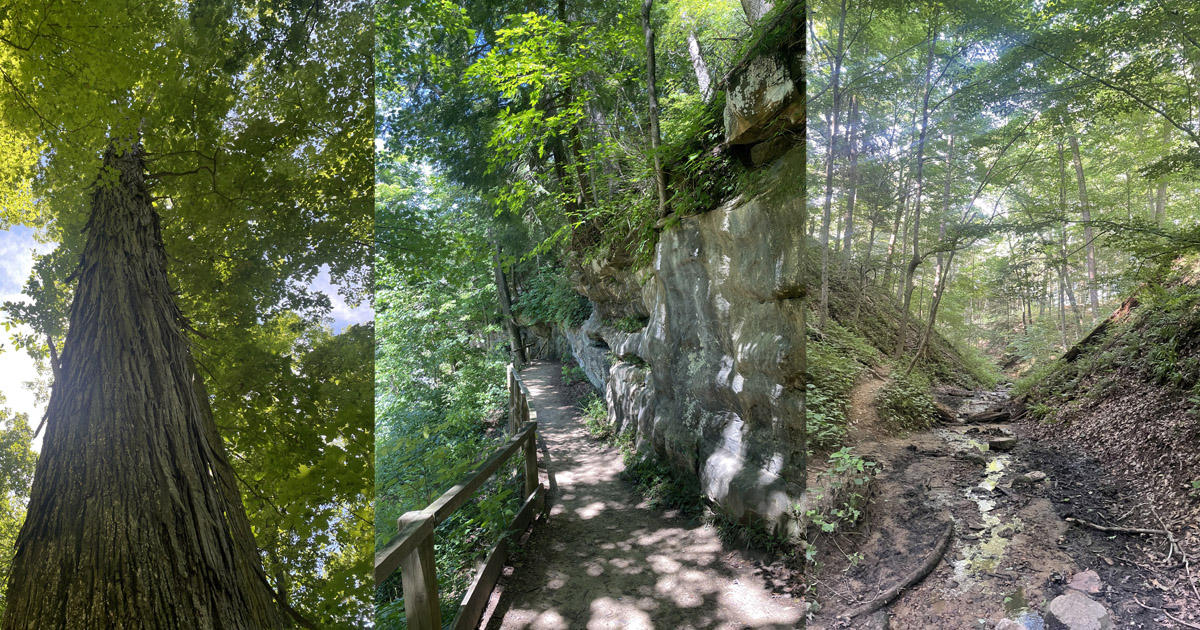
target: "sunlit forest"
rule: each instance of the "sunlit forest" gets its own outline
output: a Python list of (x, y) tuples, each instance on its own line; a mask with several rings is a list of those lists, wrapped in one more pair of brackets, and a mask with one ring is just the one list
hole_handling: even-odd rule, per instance
[[(544, 349), (537, 337), (562, 328), (578, 328), (594, 311), (575, 286), (573, 275), (586, 261), (616, 257), (636, 266), (650, 263), (660, 232), (734, 194), (742, 167), (728, 155), (710, 150), (721, 139), (722, 80), (756, 39), (745, 10), (738, 3), (690, 0), (677, 2), (438, 3), (380, 4), (377, 17), (377, 258), (376, 277), (379, 342), (376, 348), (377, 483), (377, 549), (396, 535), (396, 517), (429, 504), (505, 439), (505, 365), (522, 365)], [(490, 482), (483, 495), (437, 528), (438, 575), (444, 620), (451, 617), (474, 569), (473, 557), (497, 539), (522, 498), (511, 483)], [(398, 574), (377, 586), (379, 627), (403, 627), (403, 602)], [(600, 423), (606, 415), (603, 393), (592, 390), (581, 402)], [(587, 381), (580, 366), (563, 366), (565, 384)], [(643, 325), (631, 310), (622, 324), (634, 331)]]
[[(808, 3), (807, 230), (820, 255), (810, 279), (812, 318), (821, 330), (848, 324), (881, 354), (860, 377), (829, 385), (818, 374), (863, 361), (863, 352), (820, 354), (808, 364), (819, 397), (842, 399), (844, 413), (808, 417), (810, 468), (809, 626), (830, 629), (839, 617), (890, 621), (892, 627), (1194, 627), (1200, 615), (1194, 558), (1200, 550), (1196, 408), (1200, 386), (1197, 351), (1200, 137), (1200, 15), (1192, 2), (1165, 0), (1122, 2), (913, 2), (820, 0)], [(884, 327), (858, 315), (880, 305), (896, 313)], [(872, 574), (906, 586), (872, 597)], [(920, 541), (898, 554), (887, 540)], [(867, 489), (841, 490), (850, 481)]]

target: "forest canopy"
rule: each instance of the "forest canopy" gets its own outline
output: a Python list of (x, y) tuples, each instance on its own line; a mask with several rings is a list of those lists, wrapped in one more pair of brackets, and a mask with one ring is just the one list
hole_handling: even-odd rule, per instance
[(1200, 244), (1195, 206), (1200, 165), (1200, 116), (1198, 94), (1200, 16), (1194, 3), (1181, 0), (1146, 0), (1118, 4), (1068, 1), (1051, 3), (951, 1), (924, 3), (835, 0), (810, 2), (809, 113), (809, 201), (815, 235), (828, 247), (831, 264), (859, 265), (863, 280), (890, 290), (922, 322), (1015, 363), (1042, 360), (1064, 351), (1114, 308), (1152, 271)]

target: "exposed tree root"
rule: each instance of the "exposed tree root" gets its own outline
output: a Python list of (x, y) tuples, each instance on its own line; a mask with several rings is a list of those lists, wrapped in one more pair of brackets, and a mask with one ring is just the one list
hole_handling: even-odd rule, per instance
[(1103, 526), (1075, 517), (1066, 517), (1064, 520), (1071, 523), (1075, 523), (1084, 526), (1103, 532), (1141, 534), (1170, 535), (1168, 531), (1159, 529), (1132, 528), (1126, 527), (1113, 527)]
[(953, 536), (954, 528), (954, 522), (950, 521), (941, 537), (922, 565), (901, 582), (871, 601), (848, 613), (843, 614), (842, 617), (849, 619), (873, 613), (891, 602), (903, 591), (915, 585), (925, 578), (940, 562), (948, 549)]

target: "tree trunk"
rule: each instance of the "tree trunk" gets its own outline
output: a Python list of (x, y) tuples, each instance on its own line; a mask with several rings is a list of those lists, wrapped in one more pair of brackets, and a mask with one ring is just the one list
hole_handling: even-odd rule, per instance
[(907, 173), (901, 179), (899, 191), (901, 196), (900, 204), (897, 208), (888, 242), (886, 258), (884, 264), (884, 274), (880, 285), (890, 293), (892, 289), (892, 279), (895, 254), (897, 250), (896, 242), (907, 207)]
[(1059, 170), (1059, 205), (1064, 221), (1060, 228), (1060, 238), (1062, 261), (1060, 268), (1060, 274), (1063, 286), (1068, 297), (1074, 315), (1077, 331), (1082, 332), (1082, 319), (1070, 280), (1069, 269), (1069, 246), (1065, 220), (1067, 212), (1066, 207), (1066, 189), (1067, 185), (1064, 153), (1061, 140), (1058, 144)]
[(659, 122), (659, 106), (656, 88), (655, 32), (651, 22), (651, 14), (653, 6), (653, 0), (644, 0), (642, 7), (642, 20), (645, 38), (647, 61), (647, 83), (649, 106), (650, 141), (654, 168), (656, 188), (659, 202), (658, 213), (659, 217), (667, 215), (666, 179), (662, 164), (660, 152), (661, 136)]
[(1165, 181), (1159, 181), (1156, 192), (1154, 222), (1157, 225), (1162, 225), (1164, 221), (1167, 184)]
[(858, 124), (859, 110), (857, 95), (852, 94), (850, 104), (850, 116), (848, 149), (850, 160), (847, 203), (846, 212), (842, 267), (843, 272), (847, 272), (849, 268), (854, 230), (854, 212), (857, 188), (857, 164), (858, 156), (856, 148), (856, 133)]
[(26, 520), (19, 534), (9, 582), (2, 628), (176, 629), (283, 628), (293, 625), (268, 585), (232, 470), (209, 406), (207, 392), (193, 365), (183, 317), (172, 297), (158, 217), (146, 184), (141, 146), (120, 152), (110, 147), (103, 157), (103, 172), (118, 175), (116, 183), (97, 179), (61, 363), (61, 378), (55, 382), (47, 409), (47, 431), (33, 482)]
[(855, 309), (852, 320), (856, 326), (858, 324), (861, 312), (862, 303), (866, 297), (867, 287), (867, 274), (870, 266), (878, 220), (880, 218), (878, 208), (872, 207), (870, 227), (866, 250), (864, 255), (863, 262), (859, 267), (859, 282), (858, 293), (855, 303)]
[[(954, 151), (954, 136), (950, 135), (948, 143), (948, 151), (946, 161), (946, 169), (943, 196), (943, 206), (941, 215), (939, 219), (939, 249), (936, 258), (935, 280), (943, 277), (942, 269), (945, 263), (945, 255), (941, 249), (944, 244), (946, 235), (946, 217), (949, 213), (953, 171), (952, 171)], [(939, 297), (942, 290), (940, 279), (936, 291)], [(931, 320), (936, 316), (931, 312)]]
[(831, 78), (832, 107), (829, 124), (828, 148), (826, 153), (825, 176), (825, 188), (822, 215), (821, 238), (821, 284), (818, 329), (825, 331), (828, 315), (829, 267), (829, 243), (831, 224), (831, 214), (833, 175), (836, 153), (841, 96), (839, 82), (843, 53), (844, 31), (846, 15), (846, 0), (842, 0), (838, 30), (837, 46), (832, 59)]
[(509, 337), (513, 362), (518, 369), (524, 366), (527, 362), (519, 328), (512, 313), (510, 292), (502, 268), (500, 256), (500, 247), (498, 243), (494, 245), (493, 257), (494, 269), (494, 278), (505, 326)]
[(938, 33), (936, 23), (930, 38), (923, 97), (921, 129), (917, 147), (916, 195), (913, 214), (913, 255), (907, 267), (903, 282), (904, 294), (895, 352), (897, 358), (903, 354), (907, 339), (907, 327), (913, 287), (913, 276), (921, 261), (919, 246), (919, 240), (925, 143), (929, 125), (929, 100), (932, 89), (931, 85), (933, 64), (936, 51), (936, 43)]
[(773, 8), (773, 3), (765, 0), (741, 0), (741, 4), (746, 15), (748, 23), (752, 26), (756, 23), (767, 13)]
[(698, 84), (699, 92), (704, 103), (709, 103), (713, 95), (710, 72), (704, 57), (694, 30), (689, 30), (687, 38), (689, 55)]
[(1096, 279), (1096, 265), (1089, 203), (1079, 149), (1078, 141), (1075, 136), (1070, 136), (1069, 140), (1072, 150), (1077, 179), (1084, 231), (1086, 252), (1089, 293), (1092, 312), (1092, 321), (1096, 321), (1099, 317), (1099, 300)]

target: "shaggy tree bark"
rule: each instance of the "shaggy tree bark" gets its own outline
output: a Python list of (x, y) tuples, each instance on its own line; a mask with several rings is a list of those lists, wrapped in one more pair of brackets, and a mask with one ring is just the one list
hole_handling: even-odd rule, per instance
[(103, 158), (102, 176), (97, 180), (60, 369), (47, 409), (47, 431), (33, 482), (27, 517), (17, 540), (3, 620), (3, 629), (146, 629), (285, 628), (292, 624), (267, 583), (229, 461), (212, 417), (205, 388), (195, 369), (185, 333), (186, 322), (171, 295), (158, 217), (147, 189), (140, 146), (122, 153), (110, 148)]

